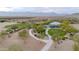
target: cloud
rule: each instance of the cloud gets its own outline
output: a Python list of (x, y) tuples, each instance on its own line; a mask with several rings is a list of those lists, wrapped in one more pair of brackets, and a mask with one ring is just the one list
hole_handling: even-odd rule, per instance
[(43, 7), (0, 7), (0, 11), (15, 11), (16, 12), (23, 11), (36, 12), (57, 12), (58, 10), (58, 12), (62, 10), (61, 8), (55, 8)]
[(74, 8), (68, 7), (0, 7), (0, 11), (4, 11), (9, 12), (9, 11), (14, 12), (44, 12), (42, 13), (46, 12), (44, 13), (49, 12), (62, 13), (77, 13), (78, 12), (79, 14), (79, 8), (77, 7), (72, 7)]
[(7, 7), (9, 8), (5, 7), (4, 8), (0, 8), (1, 11), (7, 11), (20, 12), (26, 12), (24, 11), (29, 12), (52, 12), (54, 10), (49, 8), (43, 7)]
[(0, 7), (0, 11), (10, 11), (10, 8), (8, 8)]
[(11, 7), (0, 7), (0, 11), (4, 11), (9, 12), (7, 11), (12, 11), (17, 8)]

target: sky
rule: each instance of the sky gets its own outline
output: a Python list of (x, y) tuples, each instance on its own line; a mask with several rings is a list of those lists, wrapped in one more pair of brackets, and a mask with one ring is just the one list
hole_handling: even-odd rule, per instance
[(57, 6), (64, 6), (62, 7), (67, 6), (65, 7), (69, 6), (68, 7), (74, 6), (78, 7), (77, 6), (79, 7), (79, 0), (0, 0), (0, 7), (24, 7), (28, 6), (26, 7), (31, 6), (29, 7), (36, 6), (42, 6), (40, 7), (44, 6), (42, 7), (48, 6), (46, 7), (51, 6), (52, 8), (52, 6), (56, 7), (55, 6), (59, 7)]
[(41, 12), (46, 13), (50, 12), (61, 13), (65, 14), (66, 13), (70, 13), (68, 14), (73, 13), (79, 13), (79, 7), (0, 7), (0, 11), (11, 12)]
[[(70, 6), (72, 5), (72, 6), (75, 6), (75, 5), (78, 6), (79, 2), (77, 2), (76, 0), (72, 0), (72, 1), (71, 0), (65, 0), (65, 1), (64, 0), (57, 0), (57, 1), (56, 0), (53, 0), (53, 1), (52, 0), (0, 0), (0, 11), (5, 11), (5, 12), (45, 12), (46, 13), (47, 12), (63, 13), (64, 15), (65, 13), (69, 13), (70, 14), (70, 13), (79, 13), (79, 7), (69, 7)], [(63, 6), (66, 6), (66, 7), (63, 7)], [(76, 3), (75, 2), (76, 2)], [(59, 6), (59, 7), (58, 7)], [(67, 7), (68, 6), (68, 7)]]

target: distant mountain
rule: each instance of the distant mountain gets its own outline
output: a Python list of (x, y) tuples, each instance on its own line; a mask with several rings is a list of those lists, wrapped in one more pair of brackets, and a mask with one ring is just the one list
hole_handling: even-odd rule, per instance
[(79, 15), (79, 13), (72, 13), (72, 15)]
[(64, 17), (71, 17), (72, 18), (73, 17), (79, 19), (79, 13), (74, 13), (70, 14)]
[(79, 16), (79, 13), (72, 13), (71, 16)]
[(58, 14), (54, 12), (0, 12), (0, 16), (59, 16), (64, 14)]

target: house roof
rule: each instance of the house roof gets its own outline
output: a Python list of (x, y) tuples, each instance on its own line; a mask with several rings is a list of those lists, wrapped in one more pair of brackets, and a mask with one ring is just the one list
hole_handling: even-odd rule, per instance
[(50, 25), (60, 25), (62, 23), (58, 22), (54, 22), (50, 23)]

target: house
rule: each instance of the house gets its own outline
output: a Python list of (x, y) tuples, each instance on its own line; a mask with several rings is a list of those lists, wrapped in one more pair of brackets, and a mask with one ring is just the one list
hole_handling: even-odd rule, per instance
[(61, 23), (59, 22), (53, 22), (48, 25), (50, 29), (51, 28), (59, 28)]

